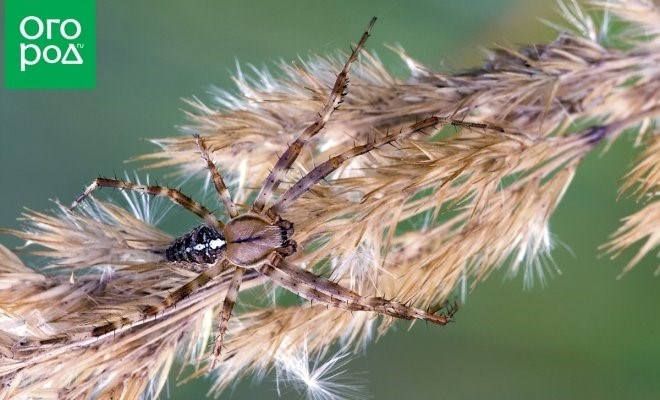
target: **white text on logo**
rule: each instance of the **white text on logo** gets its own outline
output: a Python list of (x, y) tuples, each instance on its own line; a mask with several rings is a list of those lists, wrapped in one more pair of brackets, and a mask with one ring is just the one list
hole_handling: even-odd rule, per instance
[[(70, 41), (76, 39), (80, 36), (82, 29), (80, 24), (77, 20), (69, 18), (62, 21), (59, 19), (46, 19), (45, 24), (40, 18), (33, 16), (28, 16), (23, 19), (20, 24), (20, 32), (24, 39), (31, 40), (35, 40), (41, 38), (45, 34), (47, 40), (52, 40), (54, 34), (58, 34), (63, 38)], [(21, 71), (24, 72), (27, 66), (32, 66), (37, 64), (43, 59), (46, 63), (51, 64), (59, 63), (64, 64), (83, 64), (83, 60), (77, 48), (83, 48), (82, 44), (69, 43), (63, 53), (60, 47), (52, 44), (46, 46), (42, 49), (38, 45), (31, 43), (20, 43), (21, 59)]]

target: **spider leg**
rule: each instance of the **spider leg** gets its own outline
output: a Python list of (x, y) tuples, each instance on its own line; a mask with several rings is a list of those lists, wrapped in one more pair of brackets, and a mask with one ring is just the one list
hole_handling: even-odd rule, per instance
[(222, 225), (209, 210), (200, 203), (192, 199), (178, 190), (162, 186), (137, 184), (132, 182), (115, 179), (101, 178), (96, 178), (84, 191), (83, 193), (76, 198), (70, 207), (71, 210), (76, 207), (97, 188), (102, 187), (111, 187), (123, 190), (131, 190), (150, 195), (167, 197), (173, 202), (181, 206), (197, 215), (209, 225), (218, 228)]
[(278, 215), (289, 207), (293, 201), (309, 190), (317, 183), (339, 168), (344, 162), (350, 159), (369, 152), (384, 145), (400, 139), (425, 129), (434, 127), (438, 124), (442, 123), (443, 120), (437, 117), (430, 117), (419, 122), (405, 129), (385, 136), (360, 146), (356, 146), (318, 165), (292, 186), (280, 197), (276, 201), (266, 212)]
[(316, 275), (306, 270), (297, 267), (286, 262), (280, 257), (275, 257), (270, 264), (266, 264), (261, 268), (260, 272), (268, 277), (284, 288), (309, 300), (321, 302), (341, 309), (361, 311), (369, 311), (407, 320), (419, 319), (442, 325), (446, 324), (451, 320), (451, 316), (435, 314), (394, 301), (388, 300), (381, 297), (364, 297), (352, 291), (325, 278)]
[(308, 140), (322, 130), (334, 111), (340, 104), (346, 92), (348, 84), (348, 74), (351, 64), (356, 61), (359, 53), (364, 46), (369, 36), (371, 30), (376, 20), (374, 16), (361, 38), (346, 62), (342, 70), (338, 75), (328, 98), (323, 108), (312, 124), (308, 126), (286, 150), (280, 157), (269, 174), (264, 181), (253, 205), (253, 211), (260, 213), (266, 204), (272, 197), (274, 192), (278, 187), (285, 175), (287, 171), (296, 160), (305, 144)]
[(218, 334), (215, 341), (213, 349), (213, 359), (211, 369), (213, 369), (221, 354), (224, 340), (224, 336), (227, 330), (228, 324), (232, 314), (232, 311), (236, 301), (242, 281), (245, 269), (237, 266), (227, 290), (223, 304), (220, 323), (218, 329)]
[(235, 203), (233, 201), (230, 193), (222, 177), (215, 164), (210, 157), (203, 138), (196, 134), (195, 133), (194, 137), (201, 154), (211, 175), (214, 185), (222, 203), (224, 204), (225, 208), (229, 214), (230, 218), (235, 218), (238, 214)]
[(226, 262), (220, 262), (202, 272), (196, 277), (165, 297), (156, 304), (145, 304), (138, 306), (139, 312), (132, 318), (129, 316), (122, 316), (120, 319), (111, 321), (105, 324), (94, 327), (92, 331), (92, 336), (96, 337), (101, 336), (114, 331), (125, 325), (128, 325), (141, 319), (152, 317), (157, 315), (166, 309), (176, 304), (193, 293), (200, 288), (204, 286), (222, 272), (226, 266)]

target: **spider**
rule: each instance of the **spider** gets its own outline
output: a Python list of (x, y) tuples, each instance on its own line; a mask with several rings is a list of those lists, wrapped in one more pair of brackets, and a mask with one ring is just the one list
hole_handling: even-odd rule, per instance
[[(404, 136), (437, 125), (441, 119), (434, 117), (425, 119), (407, 129), (387, 135), (346, 151), (318, 165), (273, 201), (274, 193), (310, 138), (319, 133), (347, 93), (349, 70), (368, 38), (377, 18), (373, 18), (338, 75), (324, 106), (315, 119), (281, 155), (264, 181), (253, 203), (245, 213), (239, 213), (222, 176), (210, 156), (203, 137), (194, 134), (196, 144), (229, 219), (227, 223), (220, 221), (204, 206), (176, 189), (162, 186), (145, 185), (117, 179), (96, 178), (70, 206), (75, 208), (98, 187), (110, 187), (157, 196), (164, 196), (200, 217), (205, 222), (173, 241), (162, 253), (168, 262), (190, 263), (203, 270), (198, 276), (173, 292), (156, 305), (142, 307), (142, 318), (153, 316), (174, 305), (206, 284), (228, 268), (235, 269), (223, 303), (220, 320), (212, 352), (215, 361), (220, 357), (227, 328), (245, 271), (256, 270), (280, 286), (309, 300), (348, 310), (369, 311), (404, 319), (420, 319), (443, 325), (450, 321), (453, 311), (441, 315), (415, 308), (380, 297), (364, 297), (349, 289), (290, 263), (285, 259), (297, 251), (293, 222), (281, 218), (280, 214), (288, 208), (294, 201), (335, 170), (344, 162)], [(95, 327), (91, 335), (98, 337), (118, 329), (118, 321)]]

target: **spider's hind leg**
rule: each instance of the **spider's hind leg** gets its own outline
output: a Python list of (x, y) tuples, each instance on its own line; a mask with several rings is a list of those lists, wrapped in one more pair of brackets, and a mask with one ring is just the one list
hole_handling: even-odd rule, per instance
[(98, 177), (84, 190), (84, 192), (76, 198), (69, 209), (74, 209), (87, 197), (96, 189), (102, 187), (110, 187), (122, 190), (130, 190), (145, 194), (167, 197), (173, 202), (181, 206), (197, 215), (209, 225), (217, 228), (220, 224), (212, 213), (200, 203), (187, 196), (178, 190), (167, 187), (155, 185), (145, 185), (117, 179), (111, 179)]
[(119, 316), (111, 320), (107, 320), (103, 323), (92, 327), (91, 336), (98, 337), (105, 335), (125, 326), (130, 326), (135, 322), (157, 316), (158, 314), (175, 305), (202, 287), (221, 274), (227, 263), (217, 263), (217, 264), (203, 271), (196, 277), (163, 298), (152, 301), (146, 301), (142, 304), (138, 304), (135, 308), (139, 311), (132, 316), (126, 315)]

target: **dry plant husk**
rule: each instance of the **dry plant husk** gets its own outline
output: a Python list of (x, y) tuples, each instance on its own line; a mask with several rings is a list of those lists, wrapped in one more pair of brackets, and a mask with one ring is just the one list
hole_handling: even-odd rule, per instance
[[(660, 11), (651, 1), (631, 0), (597, 4), (625, 27), (612, 38), (574, 4), (561, 6), (574, 31), (562, 32), (553, 42), (519, 49), (496, 49), (482, 68), (450, 76), (429, 70), (397, 49), (412, 73), (404, 80), (390, 75), (376, 57), (365, 52), (350, 73), (349, 95), (288, 175), (288, 184), (328, 157), (431, 116), (454, 122), (442, 132), (419, 132), (354, 159), (285, 209), (282, 217), (295, 223), (295, 239), (303, 249), (287, 260), (328, 277), (367, 296), (379, 295), (427, 309), (443, 303), (459, 288), (476, 284), (502, 265), (513, 275), (523, 272), (526, 281), (542, 280), (552, 244), (547, 223), (586, 154), (626, 133), (643, 149), (622, 186), (622, 193), (638, 197), (640, 210), (626, 218), (603, 249), (615, 256), (638, 242), (640, 247), (624, 269), (629, 270), (644, 257), (657, 255), (660, 220), (660, 144), (657, 125), (660, 103)], [(318, 304), (246, 306), (232, 318), (223, 359), (215, 370), (209, 372), (208, 353), (231, 271), (220, 274), (214, 281), (154, 319), (140, 320), (142, 306), (157, 303), (196, 273), (164, 262), (153, 252), (166, 246), (173, 238), (122, 207), (94, 200), (81, 213), (58, 206), (54, 213), (25, 212), (25, 230), (10, 232), (28, 242), (50, 265), (45, 271), (29, 268), (9, 250), (0, 246), (0, 398), (130, 398), (158, 395), (177, 357), (196, 367), (192, 377), (212, 373), (217, 393), (247, 373), (270, 371), (276, 359), (302, 343), (312, 353), (324, 352), (337, 341), (356, 350), (367, 344), (374, 330), (382, 335), (394, 321), (364, 312), (352, 313)], [(278, 74), (255, 70), (253, 78), (237, 74), (238, 93), (217, 91), (216, 108), (192, 99), (185, 133), (201, 133), (239, 204), (247, 204), (277, 158), (311, 121), (324, 102), (345, 56), (333, 58), (314, 57), (293, 65), (281, 64)], [(150, 167), (175, 167), (182, 175), (207, 174), (191, 135), (155, 140), (161, 150), (138, 158)], [(252, 271), (245, 276), (242, 291), (268, 284), (268, 279)], [(122, 329), (94, 338), (91, 330), (110, 321), (124, 322)], [(475, 122), (466, 129), (459, 121)]]

